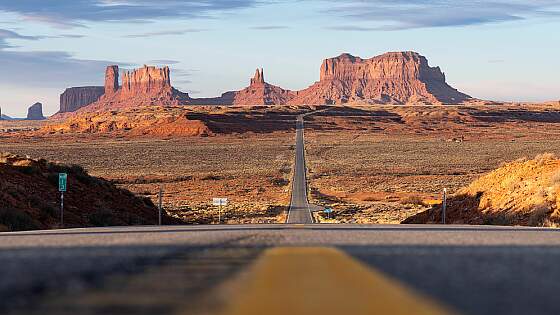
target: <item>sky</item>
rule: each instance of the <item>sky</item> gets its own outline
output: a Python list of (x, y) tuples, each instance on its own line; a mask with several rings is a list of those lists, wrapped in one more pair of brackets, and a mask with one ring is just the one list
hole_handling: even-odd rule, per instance
[(114, 63), (125, 69), (148, 65), (170, 65), (173, 86), (195, 97), (215, 97), (226, 91), (245, 88), (257, 67), (263, 67), (266, 81), (294, 91), (305, 88), (319, 79), (319, 70), (322, 60), (346, 52), (366, 59), (390, 51), (416, 51), (427, 57), (431, 66), (440, 66), (446, 74), (448, 83), (459, 90), (477, 98), (507, 101), (544, 101), (560, 99), (560, 1), (538, 0), (533, 1), (365, 0), (215, 0), (193, 1), (167, 0), (0, 0), (0, 106), (4, 114), (15, 117), (25, 116), (28, 107), (35, 102), (43, 102), (45, 114), (53, 114), (59, 109), (59, 96), (65, 88), (74, 86), (103, 85), (105, 67)]

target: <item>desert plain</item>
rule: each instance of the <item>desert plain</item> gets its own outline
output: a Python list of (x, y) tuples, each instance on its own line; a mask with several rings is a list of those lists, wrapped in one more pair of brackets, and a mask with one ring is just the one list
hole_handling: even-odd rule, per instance
[[(320, 109), (327, 109), (306, 117), (305, 142), (310, 202), (333, 211), (329, 216), (320, 211), (313, 213), (316, 221), (326, 223), (398, 223), (441, 202), (443, 188), (451, 195), (477, 178), (507, 162), (522, 158), (531, 158), (542, 153), (560, 154), (560, 111), (555, 105), (510, 105), (489, 106), (362, 106), (284, 107), (280, 109), (270, 106), (221, 110), (204, 107), (187, 109), (206, 123), (232, 121), (227, 132), (216, 132), (205, 136), (129, 135), (124, 131), (115, 136), (114, 132), (97, 133), (83, 132), (46, 134), (28, 130), (47, 129), (58, 121), (31, 122), (0, 121), (0, 128), (12, 128), (12, 132), (4, 133), (0, 139), (0, 150), (84, 167), (91, 175), (105, 178), (139, 196), (148, 197), (157, 205), (159, 189), (163, 188), (163, 207), (167, 213), (189, 224), (218, 223), (218, 208), (212, 205), (212, 197), (226, 197), (229, 201), (220, 214), (222, 223), (280, 223), (285, 221), (289, 204), (291, 179), (294, 156), (295, 117), (299, 114)], [(146, 112), (159, 110), (147, 107)]]

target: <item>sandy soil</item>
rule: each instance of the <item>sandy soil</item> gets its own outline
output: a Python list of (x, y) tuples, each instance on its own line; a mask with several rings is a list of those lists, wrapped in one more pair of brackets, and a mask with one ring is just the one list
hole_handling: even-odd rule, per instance
[(397, 223), (440, 202), (442, 189), (447, 188), (451, 194), (480, 176), (498, 167), (503, 163), (523, 157), (532, 157), (543, 152), (560, 153), (560, 111), (550, 107), (512, 108), (508, 107), (478, 108), (396, 107), (383, 106), (337, 109), (312, 118), (306, 133), (306, 144), (312, 202), (335, 209), (329, 221), (324, 214), (316, 214), (318, 220), (330, 222)]
[[(336, 107), (306, 119), (306, 144), (310, 186), (313, 202), (334, 208), (333, 219), (326, 220), (323, 213), (316, 214), (317, 219), (330, 222), (397, 223), (439, 202), (443, 187), (452, 193), (505, 162), (546, 152), (560, 154), (560, 109), (552, 105), (498, 106), (380, 106)], [(173, 113), (187, 111), (192, 118), (204, 122), (214, 133), (209, 137), (167, 137), (156, 139), (144, 137), (128, 137), (126, 129), (115, 133), (108, 132), (34, 136), (16, 131), (0, 133), (0, 151), (9, 151), (34, 157), (82, 165), (93, 175), (107, 178), (141, 195), (149, 196), (156, 202), (159, 185), (164, 185), (164, 206), (171, 213), (191, 223), (216, 223), (218, 210), (209, 204), (212, 197), (228, 197), (231, 201), (224, 214), (227, 222), (283, 222), (288, 201), (293, 157), (293, 120), (298, 113), (313, 109), (300, 107), (230, 107), (169, 109)], [(43, 122), (27, 127), (24, 122), (0, 122), (0, 129), (8, 124), (20, 128), (40, 128)]]
[(216, 207), (211, 206), (212, 197), (228, 197), (231, 203), (224, 210), (225, 221), (233, 223), (284, 222), (286, 207), (289, 202), (289, 187), (293, 154), (293, 134), (280, 132), (267, 135), (245, 135), (204, 138), (192, 137), (183, 139), (169, 140), (148, 139), (140, 140), (75, 139), (74, 141), (43, 140), (1, 141), (0, 151), (6, 151), (38, 158), (45, 158), (66, 163), (78, 164), (84, 167), (90, 174), (108, 179), (142, 196), (148, 196), (156, 203), (160, 184), (164, 189), (164, 207), (169, 213), (190, 223), (217, 223), (218, 216)]

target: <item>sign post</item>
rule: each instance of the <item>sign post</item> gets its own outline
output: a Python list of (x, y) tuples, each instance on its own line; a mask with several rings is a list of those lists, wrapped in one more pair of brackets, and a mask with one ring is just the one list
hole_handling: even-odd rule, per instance
[(327, 215), (327, 219), (330, 219), (330, 212), (331, 214), (333, 210), (330, 208), (325, 208), (324, 211)]
[(67, 174), (65, 173), (59, 173), (59, 192), (61, 193), (60, 218), (61, 224), (61, 228), (65, 227), (64, 226), (64, 194), (67, 190)]
[(213, 198), (213, 205), (218, 206), (219, 210), (218, 217), (218, 224), (221, 224), (221, 210), (222, 206), (226, 206), (228, 202), (228, 199), (226, 198)]

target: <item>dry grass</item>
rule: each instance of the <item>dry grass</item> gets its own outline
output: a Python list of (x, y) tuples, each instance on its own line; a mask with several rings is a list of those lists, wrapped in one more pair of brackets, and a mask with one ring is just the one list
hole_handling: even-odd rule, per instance
[[(315, 203), (359, 210), (345, 217), (370, 223), (383, 222), (400, 223), (403, 211), (411, 216), (439, 203), (444, 187), (452, 194), (481, 176), (513, 160), (526, 161), (526, 157), (533, 157), (540, 154), (539, 161), (545, 161), (555, 154), (560, 156), (560, 138), (553, 135), (560, 134), (560, 115), (549, 108), (439, 108), (360, 107), (347, 110), (341, 109), (312, 119), (307, 125), (314, 129), (306, 132), (306, 145), (311, 189)], [(550, 176), (553, 187), (560, 183), (560, 171)], [(381, 222), (375, 215), (379, 213), (394, 213), (393, 218), (385, 216)], [(504, 181), (504, 185), (514, 186), (518, 183)], [(451, 141), (464, 135), (464, 141)], [(545, 190), (542, 195), (551, 193)], [(392, 212), (386, 208), (394, 208)]]
[(83, 166), (90, 174), (112, 180), (137, 194), (146, 196), (156, 202), (159, 185), (164, 186), (164, 207), (171, 213), (192, 223), (201, 222), (212, 223), (217, 221), (217, 209), (210, 205), (213, 197), (228, 197), (231, 203), (225, 210), (231, 214), (226, 216), (228, 222), (284, 222), (284, 208), (288, 203), (293, 155), (293, 135), (289, 133), (275, 133), (268, 135), (224, 136), (208, 138), (186, 138), (182, 140), (117, 140), (57, 141), (31, 141), (4, 143), (0, 144), (0, 150)]

